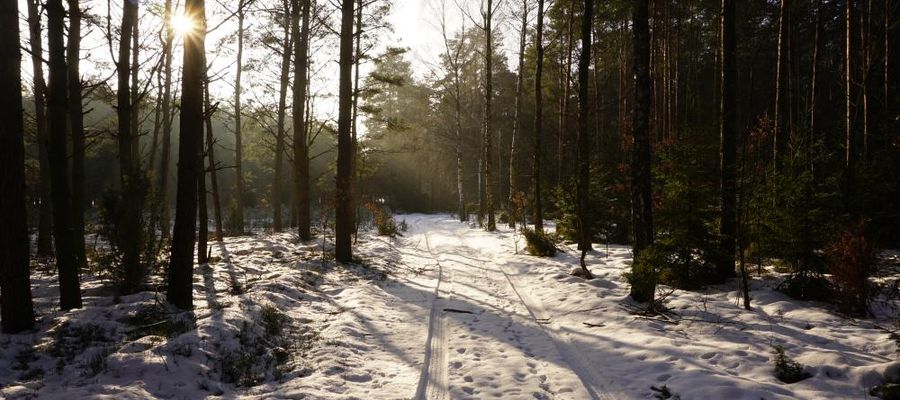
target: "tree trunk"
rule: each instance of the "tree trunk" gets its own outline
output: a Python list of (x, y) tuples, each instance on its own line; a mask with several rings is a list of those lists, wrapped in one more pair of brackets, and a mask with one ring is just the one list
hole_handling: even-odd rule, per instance
[(72, 146), (72, 173), (71, 171), (73, 225), (76, 256), (81, 263), (80, 267), (86, 267), (84, 206), (85, 202), (84, 184), (85, 178), (85, 138), (83, 122), (82, 87), (80, 73), (81, 13), (78, 0), (69, 0), (69, 23), (67, 50), (67, 68), (69, 112)]
[[(133, 29), (131, 48), (131, 56), (132, 58), (130, 71), (131, 77), (131, 118), (130, 122), (132, 148), (132, 161), (137, 171), (141, 170), (140, 169), (140, 106), (141, 94), (139, 78), (140, 64), (139, 58), (140, 46), (139, 25), (136, 5), (135, 12), (135, 18), (132, 23)], [(126, 0), (133, 4), (137, 3)]]
[(67, 119), (68, 115), (67, 82), (64, 35), (65, 29), (65, 12), (61, 0), (49, 0), (47, 4), (49, 59), (48, 116), (48, 152), (51, 174), (51, 188), (53, 200), (54, 230), (60, 290), (60, 306), (63, 311), (82, 307), (79, 279), (79, 268), (80, 262), (75, 251), (75, 241), (72, 226), (71, 194), (69, 182), (67, 147)]
[(852, 18), (853, 0), (847, 0), (845, 6), (845, 36), (844, 67), (845, 111), (845, 174), (847, 194), (852, 193), (852, 188), (854, 179), (855, 147), (855, 142), (852, 117), (852, 54), (851, 50), (852, 36)]
[(361, 179), (357, 165), (360, 154), (359, 149), (357, 127), (359, 91), (360, 73), (360, 65), (362, 56), (361, 39), (363, 31), (362, 18), (364, 4), (362, 0), (357, 0), (356, 11), (356, 27), (354, 37), (355, 42), (354, 49), (354, 66), (353, 70), (354, 78), (352, 93), (353, 93), (351, 134), (353, 151), (353, 157), (351, 163), (351, 168), (355, 175), (353, 181), (354, 205), (351, 209), (353, 214), (352, 217), (353, 224), (354, 244), (358, 242), (358, 232), (361, 221), (358, 217), (361, 201), (362, 194), (359, 187)]
[(543, 126), (543, 103), (542, 78), (544, 55), (543, 33), (544, 5), (544, 0), (538, 0), (538, 9), (535, 46), (536, 50), (535, 95), (535, 110), (534, 143), (532, 169), (532, 175), (533, 197), (532, 202), (533, 222), (536, 231), (543, 232), (543, 217), (541, 199), (541, 161)]
[(735, 11), (735, 0), (721, 0), (721, 58), (722, 66), (721, 70), (720, 99), (720, 179), (721, 191), (720, 244), (721, 260), (716, 264), (716, 274), (723, 278), (732, 278), (735, 273), (735, 243), (737, 224), (736, 162), (737, 152), (736, 147), (737, 129), (736, 116), (737, 107), (736, 94), (735, 23), (734, 19)]
[(242, 160), (242, 117), (241, 94), (241, 82), (243, 63), (244, 27), (246, 0), (240, 0), (238, 6), (238, 25), (236, 67), (234, 102), (235, 134), (235, 170), (236, 178), (235, 202), (236, 206), (235, 219), (232, 223), (238, 234), (244, 234), (244, 190)]
[(4, 171), (0, 176), (0, 187), (4, 193), (0, 197), (0, 321), (4, 333), (16, 333), (32, 329), (34, 325), (34, 316), (30, 283), (29, 240), (26, 216), (24, 131), (20, 63), (18, 5), (18, 1), (2, 1), (0, 5), (0, 42), (7, 44), (0, 47), (0, 168)]
[(141, 261), (141, 213), (143, 197), (143, 184), (138, 160), (135, 156), (138, 145), (137, 123), (138, 116), (133, 113), (137, 98), (131, 90), (132, 66), (135, 70), (139, 66), (131, 64), (132, 41), (137, 19), (137, 6), (135, 2), (124, 0), (123, 5), (124, 10), (122, 20), (117, 67), (118, 83), (117, 105), (120, 181), (122, 197), (121, 206), (117, 211), (119, 220), (117, 229), (122, 253), (122, 268), (124, 272), (124, 279), (121, 290), (125, 293), (134, 293), (140, 289), (144, 273)]
[(779, 157), (781, 156), (786, 143), (785, 125), (784, 121), (786, 112), (786, 107), (784, 106), (786, 99), (785, 91), (787, 87), (786, 81), (787, 79), (786, 65), (788, 54), (788, 45), (789, 41), (788, 36), (790, 24), (790, 6), (787, 0), (780, 0), (779, 28), (776, 63), (776, 81), (774, 107), (774, 121), (772, 152), (772, 165), (777, 167), (779, 164)]
[[(295, 0), (292, 23), (297, 35), (294, 39), (294, 48), (295, 66), (293, 86), (293, 125), (294, 139), (293, 143), (294, 167), (294, 184), (295, 200), (298, 212), (297, 219), (298, 225), (297, 230), (301, 241), (311, 240), (310, 225), (309, 170), (309, 151), (307, 133), (305, 126), (305, 106), (307, 94), (308, 49), (310, 22), (310, 0)], [(352, 32), (350, 32), (350, 44), (352, 53)], [(348, 138), (350, 133), (348, 129)]]
[(562, 95), (560, 101), (558, 128), (557, 171), (557, 185), (562, 187), (564, 178), (569, 175), (565, 167), (565, 157), (568, 138), (569, 98), (571, 77), (572, 57), (574, 42), (574, 33), (573, 33), (575, 17), (574, 12), (574, 7), (576, 0), (569, 1), (569, 9), (567, 13), (566, 40), (566, 44), (564, 58), (564, 62), (560, 69), (560, 80)]
[(492, 34), (493, 0), (487, 0), (487, 8), (484, 12), (485, 34), (485, 48), (484, 52), (485, 62), (484, 68), (485, 80), (485, 87), (483, 133), (484, 150), (483, 161), (484, 162), (483, 171), (485, 209), (487, 218), (487, 224), (485, 227), (487, 231), (492, 231), (496, 230), (492, 181), (492, 145), (493, 141), (492, 114), (493, 81), (492, 76), (493, 41)]
[(282, 213), (282, 202), (283, 164), (283, 160), (285, 149), (285, 129), (287, 89), (289, 81), (292, 46), (291, 17), (290, 2), (286, 0), (283, 4), (284, 6), (284, 19), (285, 35), (283, 39), (281, 72), (280, 79), (279, 100), (277, 114), (277, 125), (275, 157), (274, 178), (272, 189), (273, 219), (273, 230), (276, 232), (281, 232), (283, 228)]
[(591, 216), (589, 200), (590, 192), (591, 137), (589, 115), (590, 117), (589, 80), (589, 71), (591, 60), (591, 51), (592, 43), (591, 39), (593, 18), (593, 0), (584, 0), (584, 9), (581, 27), (581, 51), (578, 68), (579, 124), (578, 139), (578, 183), (577, 187), (578, 203), (579, 235), (579, 246), (581, 250), (580, 262), (585, 279), (592, 279), (593, 275), (587, 267), (585, 259), (587, 251), (591, 249), (592, 234), (591, 229)]
[[(633, 72), (635, 88), (635, 99), (633, 113), (632, 177), (632, 218), (634, 238), (633, 252), (635, 261), (639, 258), (642, 251), (653, 243), (651, 169), (651, 159), (649, 137), (649, 122), (651, 83), (649, 72), (649, 49), (648, 0), (634, 0), (633, 5)], [(644, 287), (632, 285), (631, 296), (636, 300), (653, 302), (655, 289), (655, 277), (652, 284)]]
[(37, 249), (37, 255), (48, 256), (52, 255), (52, 224), (53, 216), (50, 169), (48, 155), (48, 140), (46, 106), (46, 100), (47, 90), (45, 82), (42, 56), (43, 52), (40, 21), (40, 14), (38, 10), (37, 0), (27, 0), (27, 4), (32, 66), (33, 72), (33, 88), (35, 108), (35, 117), (39, 155), (40, 179), (39, 187), (40, 197)]
[(352, 99), (352, 82), (351, 71), (353, 63), (353, 25), (355, 0), (342, 0), (342, 20), (340, 36), (340, 53), (339, 64), (340, 70), (338, 132), (338, 152), (336, 186), (335, 256), (338, 262), (352, 262), (351, 234), (353, 229), (352, 212), (352, 181), (353, 173), (352, 169), (353, 147), (351, 135)]
[[(200, 143), (197, 156), (200, 164), (200, 172), (197, 176), (198, 208), (198, 214), (197, 261), (198, 265), (208, 264), (208, 238), (209, 234), (208, 223), (208, 210), (207, 201), (208, 193), (206, 183), (206, 172), (204, 164), (205, 157), (204, 136), (201, 130), (199, 141)], [(208, 112), (208, 110), (203, 111)]]
[(213, 130), (212, 117), (214, 110), (211, 104), (208, 84), (210, 83), (207, 71), (205, 80), (206, 84), (204, 88), (204, 103), (206, 131), (206, 156), (208, 159), (208, 172), (210, 176), (210, 188), (213, 201), (213, 209), (215, 233), (215, 240), (221, 242), (224, 235), (222, 217), (222, 212), (217, 175), (218, 168), (216, 161), (214, 147), (215, 143)]
[(184, 45), (182, 91), (178, 173), (175, 220), (168, 277), (168, 301), (177, 307), (183, 309), (192, 309), (192, 274), (194, 246), (196, 237), (197, 203), (197, 177), (202, 171), (201, 163), (197, 158), (200, 149), (203, 130), (203, 81), (206, 69), (204, 64), (206, 23), (204, 0), (185, 0), (185, 14), (195, 22), (196, 29), (184, 37)]
[(172, 60), (173, 56), (172, 49), (174, 38), (174, 32), (171, 26), (172, 10), (171, 0), (165, 0), (165, 39), (163, 45), (163, 73), (164, 77), (162, 107), (162, 138), (158, 186), (157, 190), (159, 194), (159, 221), (162, 238), (168, 238), (170, 233), (169, 216), (168, 184), (171, 147), (171, 131), (173, 119), (171, 114), (172, 100), (171, 88), (172, 82)]
[(526, 48), (526, 43), (528, 8), (527, 0), (523, 0), (519, 43), (518, 64), (515, 100), (515, 111), (510, 146), (509, 171), (508, 182), (509, 190), (508, 204), (509, 210), (509, 228), (516, 228), (516, 218), (517, 206), (514, 200), (516, 193), (518, 193), (518, 165), (517, 160), (518, 150), (516, 144), (521, 126), (521, 120), (523, 104), (524, 78), (524, 55)]

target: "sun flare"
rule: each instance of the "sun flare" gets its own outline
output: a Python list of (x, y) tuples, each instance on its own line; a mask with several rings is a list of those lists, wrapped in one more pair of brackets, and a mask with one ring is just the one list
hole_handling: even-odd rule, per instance
[(192, 33), (195, 29), (195, 22), (191, 18), (181, 14), (173, 17), (171, 22), (172, 28), (176, 35), (183, 36)]

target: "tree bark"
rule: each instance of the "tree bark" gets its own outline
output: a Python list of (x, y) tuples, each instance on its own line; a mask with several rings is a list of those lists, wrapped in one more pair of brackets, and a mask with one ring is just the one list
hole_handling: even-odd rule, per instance
[(34, 325), (34, 316), (30, 281), (29, 240), (26, 216), (24, 131), (20, 63), (18, 7), (18, 1), (1, 1), (0, 6), (0, 43), (7, 44), (0, 47), (0, 168), (3, 172), (0, 176), (0, 252), (0, 324), (3, 332), (12, 334), (32, 329)]
[(39, 186), (40, 198), (37, 249), (37, 254), (43, 256), (51, 256), (53, 252), (52, 247), (52, 230), (53, 214), (50, 170), (48, 154), (48, 140), (46, 106), (46, 100), (47, 90), (44, 78), (42, 37), (41, 36), (40, 14), (38, 9), (37, 0), (27, 0), (27, 5), (33, 77), (33, 88), (35, 108), (35, 117), (39, 155), (40, 181)]
[(234, 102), (235, 134), (235, 164), (236, 184), (235, 197), (236, 211), (235, 215), (236, 221), (233, 221), (234, 226), (237, 231), (236, 234), (244, 234), (244, 190), (242, 160), (242, 116), (241, 93), (241, 83), (243, 63), (243, 55), (245, 10), (247, 0), (240, 0), (238, 6), (238, 24), (236, 68)]
[[(294, 190), (297, 209), (298, 235), (303, 242), (311, 239), (310, 226), (309, 169), (309, 151), (307, 133), (305, 126), (305, 106), (307, 94), (308, 51), (310, 16), (310, 0), (295, 0), (292, 20), (293, 28), (297, 35), (294, 39), (294, 49), (295, 65), (293, 87), (293, 125), (294, 139), (293, 144), (294, 168)], [(352, 32), (350, 32), (350, 42), (352, 54)], [(350, 26), (352, 27), (352, 14)], [(348, 129), (348, 138), (350, 133)]]
[(593, 0), (584, 0), (584, 9), (581, 27), (581, 51), (578, 68), (579, 124), (577, 157), (578, 155), (578, 183), (577, 187), (579, 228), (579, 246), (581, 250), (580, 264), (585, 278), (592, 279), (593, 275), (587, 267), (585, 259), (587, 251), (591, 249), (592, 234), (591, 229), (591, 215), (589, 202), (590, 190), (591, 139), (590, 124), (589, 74), (591, 59), (593, 11)]
[(168, 238), (170, 233), (169, 216), (168, 184), (171, 147), (171, 133), (173, 119), (171, 114), (172, 100), (171, 88), (172, 82), (172, 48), (174, 40), (174, 32), (171, 25), (172, 11), (172, 0), (165, 0), (165, 37), (163, 45), (163, 73), (164, 77), (162, 106), (162, 138), (158, 185), (157, 190), (159, 194), (159, 220), (162, 238)]
[(194, 21), (196, 29), (185, 36), (184, 43), (182, 94), (180, 121), (181, 138), (179, 144), (179, 157), (175, 220), (168, 277), (168, 301), (177, 307), (183, 309), (192, 309), (192, 274), (194, 246), (196, 237), (197, 203), (197, 176), (202, 172), (201, 164), (197, 158), (203, 133), (203, 100), (202, 85), (206, 69), (204, 64), (206, 23), (204, 0), (185, 0), (185, 15)]
[(518, 191), (518, 165), (517, 160), (518, 156), (517, 141), (521, 127), (521, 118), (523, 105), (524, 79), (524, 55), (526, 48), (527, 20), (528, 14), (528, 5), (527, 0), (523, 0), (519, 41), (518, 66), (516, 86), (515, 103), (515, 111), (512, 130), (510, 147), (509, 170), (508, 182), (509, 190), (508, 205), (510, 214), (508, 223), (510, 228), (516, 228), (516, 219), (514, 216), (517, 206), (514, 200), (515, 196)]
[(72, 170), (71, 174), (73, 223), (76, 257), (81, 263), (80, 267), (86, 267), (84, 206), (85, 202), (84, 184), (85, 178), (85, 136), (83, 123), (82, 86), (80, 72), (81, 12), (78, 0), (69, 0), (69, 24), (67, 50), (67, 69), (69, 110), (69, 118), (71, 133), (72, 155)]
[(352, 212), (352, 179), (353, 175), (352, 166), (353, 150), (351, 134), (352, 100), (352, 80), (351, 73), (353, 62), (353, 25), (355, 0), (342, 0), (342, 19), (340, 36), (339, 79), (338, 153), (336, 184), (335, 256), (338, 262), (352, 262), (351, 234), (353, 229)]
[[(632, 218), (634, 239), (633, 252), (635, 261), (639, 258), (642, 251), (653, 243), (651, 168), (651, 159), (649, 137), (649, 122), (651, 83), (649, 72), (649, 45), (648, 6), (649, 0), (633, 0), (633, 72), (635, 88), (635, 97), (633, 115), (632, 178)], [(655, 289), (651, 288), (648, 292), (643, 292), (633, 284), (630, 295), (638, 301), (653, 301)]]
[(219, 242), (223, 241), (224, 232), (222, 218), (222, 212), (217, 175), (217, 166), (214, 148), (215, 144), (212, 119), (214, 108), (211, 104), (209, 90), (209, 79), (207, 70), (205, 81), (204, 94), (204, 101), (206, 132), (206, 156), (208, 160), (208, 171), (210, 178), (210, 186), (211, 196), (213, 200), (213, 210), (215, 233), (214, 239)]
[(137, 123), (138, 116), (133, 113), (137, 98), (137, 88), (132, 92), (131, 84), (134, 79), (132, 68), (137, 69), (138, 65), (132, 65), (132, 41), (137, 19), (137, 4), (130, 0), (124, 0), (117, 66), (118, 84), (117, 102), (119, 162), (122, 199), (118, 214), (119, 219), (117, 228), (122, 256), (122, 268), (124, 272), (124, 279), (121, 290), (125, 293), (134, 293), (140, 289), (144, 274), (141, 258), (141, 216), (143, 197), (143, 186), (139, 162), (136, 156), (138, 146)]
[(484, 67), (485, 83), (483, 134), (484, 151), (483, 160), (483, 172), (485, 209), (487, 218), (487, 223), (485, 227), (487, 231), (492, 231), (496, 230), (496, 226), (494, 212), (495, 205), (494, 204), (492, 180), (492, 146), (493, 140), (492, 113), (493, 84), (492, 73), (493, 44), (492, 31), (493, 4), (492, 0), (487, 0), (487, 8), (484, 12), (483, 18), (484, 18), (485, 47), (484, 51), (485, 63)]
[(47, 4), (49, 59), (48, 114), (48, 152), (51, 174), (51, 188), (53, 200), (54, 230), (60, 290), (60, 306), (63, 311), (82, 307), (79, 279), (79, 268), (80, 262), (77, 258), (72, 220), (71, 195), (69, 179), (67, 147), (67, 119), (68, 115), (67, 74), (64, 37), (65, 33), (65, 12), (61, 0), (49, 0)]
[(283, 41), (278, 110), (277, 111), (277, 125), (274, 176), (272, 188), (273, 222), (273, 230), (280, 233), (283, 229), (282, 212), (283, 160), (285, 149), (285, 129), (287, 89), (289, 81), (292, 47), (292, 35), (290, 2), (286, 0), (283, 2), (284, 8), (284, 23), (285, 31)]
[(533, 222), (536, 231), (543, 232), (543, 216), (541, 200), (541, 161), (543, 126), (543, 103), (542, 78), (544, 55), (543, 32), (544, 6), (544, 0), (538, 0), (538, 8), (535, 47), (536, 51), (535, 96), (535, 111), (534, 144), (532, 164), (532, 175), (533, 197), (532, 202)]
[[(197, 261), (198, 265), (208, 264), (208, 237), (209, 233), (208, 224), (208, 208), (207, 201), (208, 193), (206, 183), (206, 172), (204, 162), (205, 158), (204, 135), (201, 130), (197, 155), (200, 166), (200, 172), (197, 176), (198, 208), (197, 218), (198, 222), (197, 253)], [(208, 112), (208, 110), (203, 111)]]
[(735, 23), (735, 0), (721, 0), (721, 59), (722, 65), (720, 91), (720, 179), (721, 191), (720, 242), (721, 259), (716, 266), (716, 273), (723, 278), (732, 278), (735, 273), (735, 243), (737, 224), (736, 160), (737, 154), (736, 144), (737, 132), (736, 114), (737, 108), (736, 94)]

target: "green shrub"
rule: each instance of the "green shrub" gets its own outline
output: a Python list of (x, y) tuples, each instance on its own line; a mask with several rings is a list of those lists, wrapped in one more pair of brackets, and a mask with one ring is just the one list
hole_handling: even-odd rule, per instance
[(538, 231), (523, 227), (522, 232), (526, 239), (526, 251), (531, 255), (545, 257), (554, 257), (557, 251), (556, 244), (556, 238), (552, 235), (542, 231)]
[(660, 276), (660, 272), (665, 266), (669, 264), (669, 253), (661, 246), (655, 243), (641, 251), (633, 261), (631, 271), (624, 274), (626, 279), (632, 287), (631, 292), (631, 297), (638, 302), (649, 302), (654, 300), (655, 292), (655, 288)]
[(262, 306), (260, 314), (260, 319), (266, 335), (271, 336), (279, 336), (282, 334), (285, 325), (288, 321), (288, 317), (274, 306), (270, 304)]
[(811, 377), (811, 374), (805, 371), (803, 365), (792, 359), (786, 355), (783, 346), (775, 344), (774, 349), (776, 356), (774, 361), (775, 363), (775, 377), (785, 383), (790, 384), (798, 382)]
[(373, 216), (376, 229), (378, 235), (391, 237), (402, 236), (401, 230), (405, 230), (405, 220), (403, 226), (399, 226), (393, 216), (393, 215), (387, 207), (371, 201), (365, 203), (365, 207)]

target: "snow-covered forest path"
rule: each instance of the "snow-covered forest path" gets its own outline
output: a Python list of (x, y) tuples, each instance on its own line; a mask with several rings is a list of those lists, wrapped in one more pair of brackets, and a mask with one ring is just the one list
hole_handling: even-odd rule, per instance
[(518, 286), (515, 276), (510, 276), (504, 268), (513, 261), (515, 242), (497, 234), (489, 234), (442, 216), (411, 216), (406, 240), (409, 248), (421, 253), (418, 259), (432, 262), (438, 276), (427, 335), (424, 362), (416, 399), (477, 398), (612, 398), (597, 383), (605, 380), (590, 365), (578, 358), (579, 351), (553, 333), (552, 321), (543, 312), (539, 299), (533, 298)]

